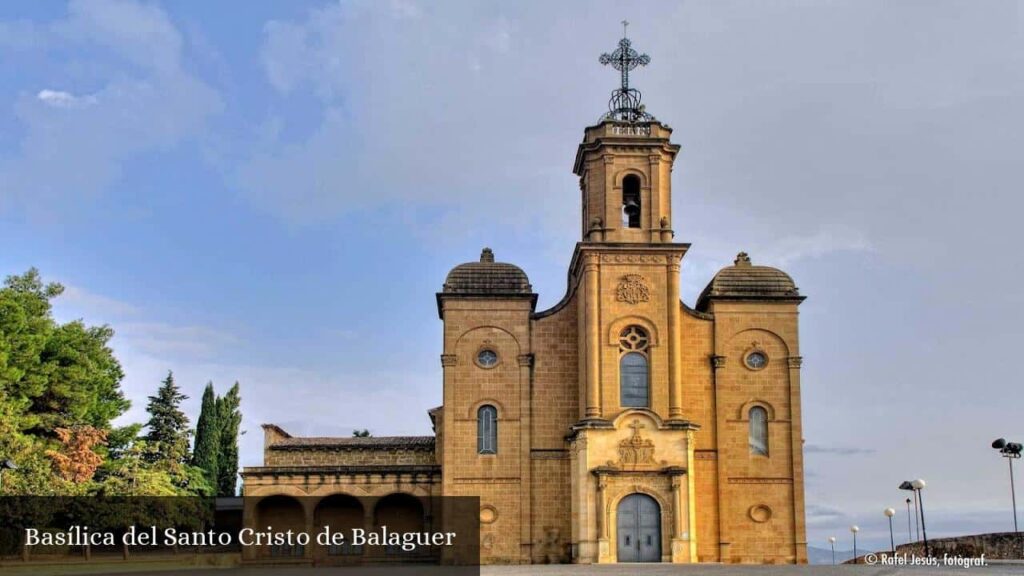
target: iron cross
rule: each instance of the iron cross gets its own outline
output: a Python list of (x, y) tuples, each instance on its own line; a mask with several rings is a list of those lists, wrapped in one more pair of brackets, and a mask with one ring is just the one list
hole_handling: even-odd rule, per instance
[(610, 65), (621, 72), (621, 89), (625, 91), (629, 90), (629, 71), (639, 66), (646, 66), (650, 61), (650, 57), (646, 54), (638, 54), (631, 46), (631, 42), (626, 36), (626, 32), (629, 22), (624, 20), (622, 22), (624, 29), (624, 36), (619, 42), (618, 48), (610, 54), (607, 53), (600, 55), (599, 62), (604, 65)]

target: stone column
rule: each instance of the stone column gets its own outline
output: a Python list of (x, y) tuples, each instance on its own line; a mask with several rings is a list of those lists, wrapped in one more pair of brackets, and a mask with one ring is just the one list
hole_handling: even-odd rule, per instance
[(647, 203), (649, 240), (652, 244), (661, 241), (660, 220), (662, 213), (661, 209), (663, 200), (661, 186), (660, 161), (660, 155), (651, 153), (648, 157), (648, 183), (649, 187), (647, 197)]
[(525, 563), (529, 563), (533, 555), (533, 522), (531, 457), (532, 439), (532, 403), (531, 399), (534, 356), (532, 353), (519, 355), (517, 359), (520, 373), (520, 458), (522, 462), (520, 488), (520, 558)]
[(600, 357), (601, 345), (599, 316), (600, 312), (599, 281), (599, 273), (598, 254), (586, 254), (584, 264), (584, 272), (586, 307), (586, 316), (585, 323), (587, 331), (586, 338), (586, 401), (585, 418), (599, 418), (601, 413), (600, 396)]
[(726, 468), (726, 459), (722, 457), (723, 443), (722, 435), (726, 427), (727, 418), (718, 407), (718, 397), (723, 381), (723, 371), (726, 367), (726, 356), (715, 354), (710, 357), (712, 367), (713, 385), (715, 391), (714, 402), (716, 436), (718, 444), (718, 456), (716, 460), (717, 474), (717, 489), (718, 497), (717, 502), (718, 512), (718, 538), (719, 542), (718, 561), (724, 563), (731, 562), (730, 544), (731, 534), (729, 520), (726, 513), (725, 504), (728, 500), (727, 487), (728, 470)]
[(670, 562), (675, 563), (685, 563), (690, 561), (689, 546), (688, 539), (690, 535), (687, 527), (689, 514), (687, 497), (683, 493), (686, 480), (683, 475), (687, 473), (685, 469), (679, 468), (670, 472), (672, 512), (671, 520), (670, 549)]
[(801, 395), (800, 370), (802, 363), (802, 356), (791, 356), (787, 360), (789, 370), (790, 386), (790, 401), (791, 441), (793, 476), (793, 492), (794, 536), (794, 552), (796, 564), (806, 564), (808, 560), (807, 555), (804, 490), (803, 446), (802, 429), (801, 424), (802, 420), (800, 399)]
[(682, 538), (685, 531), (683, 508), (682, 487), (682, 481), (681, 474), (673, 474), (671, 477), (671, 483), (674, 512), (673, 517), (673, 538)]
[[(360, 500), (364, 507), (364, 515), (363, 528), (367, 534), (373, 532), (375, 528), (375, 508), (379, 498), (373, 497), (362, 497)], [(371, 552), (372, 548), (363, 544), (362, 555), (363, 559), (373, 556)], [(380, 548), (380, 553), (383, 554), (383, 548)]]
[(607, 479), (603, 474), (596, 475), (596, 519), (598, 543), (598, 555), (597, 562), (600, 563), (610, 559), (609, 534), (606, 497)]
[(314, 552), (317, 547), (315, 537), (315, 531), (314, 527), (315, 521), (315, 509), (317, 503), (308, 498), (300, 498), (304, 512), (304, 529), (306, 534), (310, 536), (310, 541), (303, 549), (303, 557), (311, 562), (314, 558)]
[[(245, 496), (243, 499), (243, 528), (256, 529), (256, 515), (257, 507), (260, 497)], [(257, 546), (242, 546), (242, 561), (257, 559)]]
[(680, 257), (671, 253), (668, 257), (667, 275), (668, 299), (668, 329), (667, 338), (669, 362), (669, 419), (683, 419), (682, 396), (682, 380), (680, 318), (681, 313), (680, 306)]

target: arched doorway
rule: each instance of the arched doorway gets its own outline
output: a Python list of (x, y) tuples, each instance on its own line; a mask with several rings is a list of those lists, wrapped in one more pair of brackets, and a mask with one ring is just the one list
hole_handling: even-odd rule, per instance
[[(424, 507), (420, 499), (408, 494), (400, 493), (394, 493), (380, 499), (375, 507), (375, 527), (380, 528), (386, 526), (388, 531), (397, 533), (408, 532), (424, 532), (425, 520)], [(429, 555), (429, 550), (422, 550), (418, 548), (412, 551), (404, 551), (401, 546), (387, 545), (384, 553), (389, 556), (404, 556), (409, 557), (423, 555)]]
[(342, 533), (346, 536), (344, 542), (340, 544), (334, 543), (318, 546), (316, 556), (318, 561), (322, 562), (326, 561), (331, 563), (346, 562), (360, 558), (363, 553), (363, 546), (352, 544), (352, 529), (365, 529), (365, 518), (364, 509), (360, 501), (353, 496), (338, 494), (326, 497), (318, 503), (314, 513), (314, 531), (319, 534), (323, 531), (325, 527), (329, 527), (332, 533)]
[(617, 509), (617, 558), (619, 562), (661, 562), (661, 514), (660, 507), (654, 499), (646, 494), (635, 493), (622, 498)]
[[(274, 495), (260, 500), (256, 506), (255, 523), (256, 529), (278, 532), (292, 531), (301, 533), (305, 528), (305, 512), (301, 503), (293, 497), (281, 495)], [(303, 545), (294, 544), (292, 545), (267, 545), (259, 547), (258, 555), (265, 557), (304, 557), (305, 549)]]

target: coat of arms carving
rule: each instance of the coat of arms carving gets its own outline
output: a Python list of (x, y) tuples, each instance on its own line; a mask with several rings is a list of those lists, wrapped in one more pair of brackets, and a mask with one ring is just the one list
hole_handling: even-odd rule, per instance
[(634, 430), (630, 438), (622, 440), (619, 444), (619, 464), (625, 467), (634, 467), (644, 465), (656, 464), (654, 457), (654, 444), (650, 439), (646, 439), (641, 436), (640, 431), (645, 426), (636, 419), (629, 427)]
[(638, 274), (630, 274), (623, 276), (617, 287), (616, 296), (618, 301), (632, 304), (636, 304), (640, 302), (646, 302), (650, 300), (650, 290), (642, 276)]

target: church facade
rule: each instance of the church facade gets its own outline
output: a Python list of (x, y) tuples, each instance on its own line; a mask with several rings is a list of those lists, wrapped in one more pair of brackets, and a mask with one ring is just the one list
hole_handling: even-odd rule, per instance
[[(296, 438), (274, 425), (265, 425), (264, 465), (243, 470), (246, 523), (312, 527), (329, 522), (369, 528), (399, 521), (431, 522), (423, 498), (434, 496), (480, 497), (480, 550), (483, 563), (586, 563), (643, 562), (806, 563), (798, 310), (803, 297), (787, 273), (755, 264), (744, 252), (714, 277), (692, 307), (680, 300), (680, 265), (690, 245), (676, 241), (673, 229), (671, 175), (680, 147), (671, 141), (671, 129), (644, 112), (625, 75), (611, 111), (597, 125), (586, 128), (573, 165), (580, 182), (580, 237), (569, 264), (567, 293), (552, 309), (536, 310), (537, 296), (521, 268), (497, 261), (490, 250), (450, 271), (435, 301), (444, 326), (441, 350), (443, 405), (428, 411), (436, 434), (426, 437)], [(608, 61), (627, 71), (642, 63), (625, 38)], [(288, 551), (302, 561), (330, 561), (330, 549)]]

